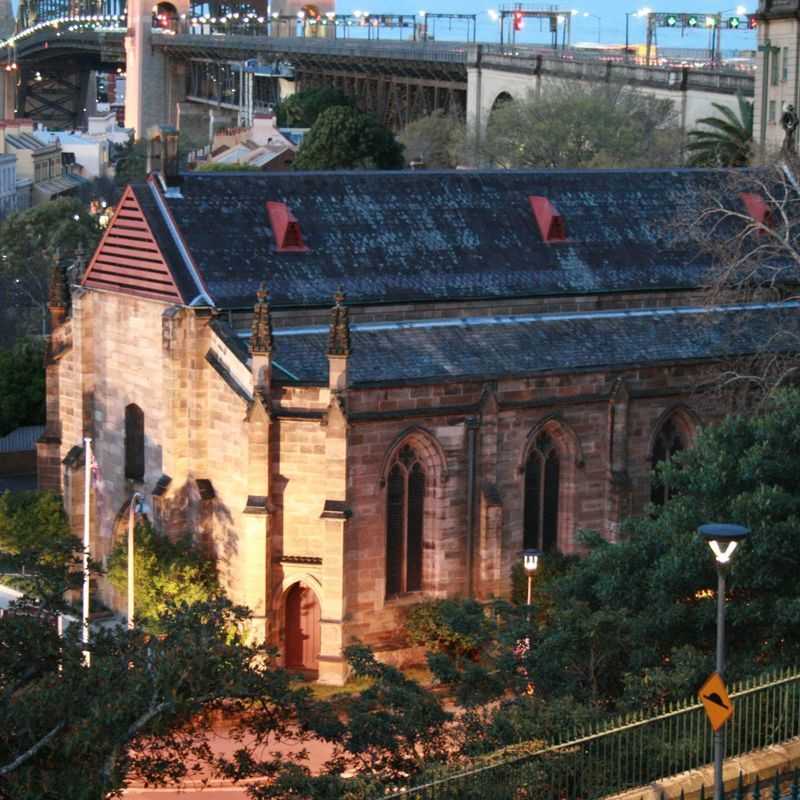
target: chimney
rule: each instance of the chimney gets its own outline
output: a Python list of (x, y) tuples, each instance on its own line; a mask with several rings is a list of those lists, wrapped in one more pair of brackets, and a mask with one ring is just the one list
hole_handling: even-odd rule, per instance
[(257, 293), (257, 301), (254, 307), (254, 314), (251, 329), (251, 334), (249, 346), (251, 357), (251, 367), (254, 390), (261, 389), (268, 397), (270, 392), (271, 372), (271, 356), (273, 345), (272, 323), (269, 302), (269, 293), (266, 288), (266, 284), (262, 283)]
[(335, 304), (331, 312), (331, 317), (327, 353), (329, 365), (329, 388), (333, 391), (338, 391), (346, 389), (348, 384), (348, 359), (351, 351), (350, 340), (349, 314), (347, 308), (344, 304), (346, 297), (340, 288), (335, 295)]
[(254, 143), (261, 145), (267, 144), (271, 138), (281, 135), (276, 125), (276, 120), (274, 114), (264, 113), (254, 114), (252, 125), (248, 134)]
[(148, 137), (146, 147), (146, 174), (161, 173), (161, 159), (162, 143), (159, 134), (155, 131)]
[(147, 173), (160, 173), (167, 188), (180, 186), (178, 143), (178, 132), (173, 126), (160, 126), (149, 136), (147, 146)]

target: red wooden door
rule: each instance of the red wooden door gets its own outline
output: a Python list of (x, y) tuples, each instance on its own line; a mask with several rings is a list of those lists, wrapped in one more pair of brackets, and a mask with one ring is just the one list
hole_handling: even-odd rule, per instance
[(316, 596), (309, 588), (298, 583), (293, 585), (289, 590), (286, 597), (285, 638), (286, 667), (316, 672), (318, 668), (318, 660), (320, 645), (320, 611)]

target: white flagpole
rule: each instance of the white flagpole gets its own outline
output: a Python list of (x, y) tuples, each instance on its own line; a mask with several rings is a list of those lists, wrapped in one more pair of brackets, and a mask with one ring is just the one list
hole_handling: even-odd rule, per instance
[(82, 598), (83, 602), (82, 617), (82, 640), (85, 646), (84, 653), (84, 662), (87, 668), (90, 664), (90, 654), (88, 649), (89, 639), (90, 584), (89, 567), (90, 533), (90, 505), (91, 483), (91, 463), (92, 459), (91, 438), (84, 436), (84, 455), (85, 459), (84, 482), (84, 518), (83, 541), (83, 591)]

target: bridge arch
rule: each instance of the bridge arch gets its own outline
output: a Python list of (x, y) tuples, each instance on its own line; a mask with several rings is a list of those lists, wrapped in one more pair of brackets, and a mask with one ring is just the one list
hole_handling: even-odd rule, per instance
[(177, 8), (173, 3), (166, 0), (162, 1), (153, 6), (153, 28), (169, 30), (177, 30), (179, 16)]

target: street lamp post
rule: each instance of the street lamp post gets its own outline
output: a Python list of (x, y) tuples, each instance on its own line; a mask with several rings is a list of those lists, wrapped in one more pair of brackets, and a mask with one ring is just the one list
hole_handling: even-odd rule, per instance
[(143, 494), (137, 491), (132, 495), (129, 507), (127, 553), (127, 628), (130, 630), (134, 628), (135, 588), (135, 563), (134, 559), (135, 549), (134, 535), (136, 514), (148, 513)]
[[(716, 671), (722, 678), (725, 668), (725, 599), (727, 566), (738, 543), (749, 535), (749, 529), (740, 525), (715, 523), (700, 525), (698, 532), (703, 539), (707, 541), (715, 557), (718, 577), (717, 600), (716, 665)], [(723, 766), (724, 752), (724, 730), (722, 726), (714, 733), (714, 800), (724, 800)]]
[(527, 577), (527, 618), (530, 622), (531, 613), (532, 591), (532, 584), (533, 576), (538, 567), (540, 558), (542, 554), (538, 549), (531, 548), (523, 550), (523, 564)]
[(626, 21), (625, 28), (625, 53), (624, 57), (627, 62), (629, 55), (629, 46), (630, 42), (629, 37), (629, 21), (631, 16), (639, 18), (646, 16), (651, 13), (651, 9), (648, 7), (644, 7), (634, 12), (625, 12)]

